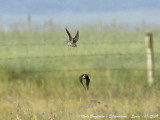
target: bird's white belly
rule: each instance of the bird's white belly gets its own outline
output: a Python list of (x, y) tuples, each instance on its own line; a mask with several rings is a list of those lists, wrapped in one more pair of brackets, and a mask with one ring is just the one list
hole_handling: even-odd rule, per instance
[(85, 75), (84, 74), (82, 78), (85, 79)]
[(72, 46), (72, 43), (70, 42), (67, 43), (69, 44), (67, 45)]

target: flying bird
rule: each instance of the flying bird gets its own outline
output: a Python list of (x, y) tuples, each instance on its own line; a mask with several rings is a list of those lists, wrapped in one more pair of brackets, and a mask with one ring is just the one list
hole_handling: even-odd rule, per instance
[[(87, 90), (89, 89), (90, 79), (88, 74), (82, 74), (79, 78), (80, 81), (84, 88)], [(85, 85), (83, 83), (84, 79), (86, 80), (86, 88)]]
[(78, 41), (79, 37), (79, 32), (78, 30), (74, 38), (73, 39), (70, 33), (66, 27), (65, 29), (69, 37), (69, 41), (67, 41), (68, 46), (75, 47), (77, 47), (76, 42)]

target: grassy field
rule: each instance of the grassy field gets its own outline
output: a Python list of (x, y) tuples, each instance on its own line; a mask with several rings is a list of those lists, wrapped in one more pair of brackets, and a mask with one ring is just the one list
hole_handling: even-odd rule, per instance
[[(88, 119), (87, 117), (94, 119), (99, 116), (103, 116), (105, 117), (100, 119), (111, 119), (108, 117), (119, 116), (127, 116), (127, 118), (116, 118), (119, 119), (132, 119), (132, 115), (141, 117), (140, 120), (153, 119), (160, 119), (155, 116), (160, 114), (160, 56), (159, 47), (160, 31), (156, 30), (153, 30), (155, 59), (155, 81), (152, 86), (148, 86), (147, 82), (146, 59), (146, 46), (144, 38), (145, 34), (145, 31), (137, 30), (111, 30), (106, 28), (100, 31), (98, 31), (93, 28), (80, 28), (80, 39), (77, 44), (78, 44), (78, 48), (68, 48), (65, 43), (68, 39), (67, 35), (64, 30), (61, 29), (48, 31), (26, 31), (22, 32), (14, 31), (5, 33), (1, 31), (0, 34), (0, 91), (0, 120), (71, 120)], [(84, 73), (89, 73), (91, 81), (89, 90), (85, 91), (78, 79), (79, 76)], [(77, 31), (73, 30), (70, 32), (74, 35)], [(156, 115), (154, 116), (148, 116), (150, 115)]]

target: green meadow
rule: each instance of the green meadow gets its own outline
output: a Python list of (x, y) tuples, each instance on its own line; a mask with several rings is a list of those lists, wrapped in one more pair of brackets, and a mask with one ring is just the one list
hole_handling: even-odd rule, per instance
[[(104, 118), (96, 118), (101, 119), (125, 119), (127, 120), (134, 119), (130, 117), (139, 116), (141, 118), (133, 118), (143, 120), (150, 119), (158, 120), (160, 113), (160, 54), (159, 50), (160, 42), (160, 31), (156, 30), (150, 31), (153, 33), (154, 47), (154, 51), (155, 77), (153, 85), (149, 87), (147, 80), (146, 45), (145, 38), (146, 31), (138, 29), (131, 30), (113, 29), (105, 27), (101, 30), (98, 30), (94, 27), (80, 27), (80, 38), (77, 44), (77, 48), (68, 47), (64, 41), (68, 41), (68, 37), (64, 29), (57, 28), (49, 30), (41, 31), (31, 30), (33, 31), (21, 31), (15, 30), (8, 32), (0, 31), (0, 120), (74, 120), (89, 119), (95, 119), (96, 116), (104, 116)], [(87, 92), (79, 82), (79, 76), (85, 73), (90, 74), (90, 87)], [(68, 28), (73, 36), (76, 34), (76, 30)], [(127, 118), (112, 118), (115, 116), (127, 116)]]

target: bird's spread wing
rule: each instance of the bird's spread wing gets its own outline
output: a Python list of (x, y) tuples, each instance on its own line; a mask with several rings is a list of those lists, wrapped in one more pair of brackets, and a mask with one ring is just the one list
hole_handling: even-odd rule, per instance
[(66, 31), (69, 37), (70, 42), (72, 39), (72, 37), (67, 28), (65, 28)]
[(83, 83), (83, 79), (82, 76), (83, 76), (82, 74), (79, 78), (80, 81), (84, 88), (86, 89)]
[(88, 91), (89, 88), (90, 80), (88, 76), (86, 79), (86, 87)]
[(74, 38), (73, 37), (74, 42), (77, 42), (79, 38), (79, 31), (77, 31), (77, 32)]

